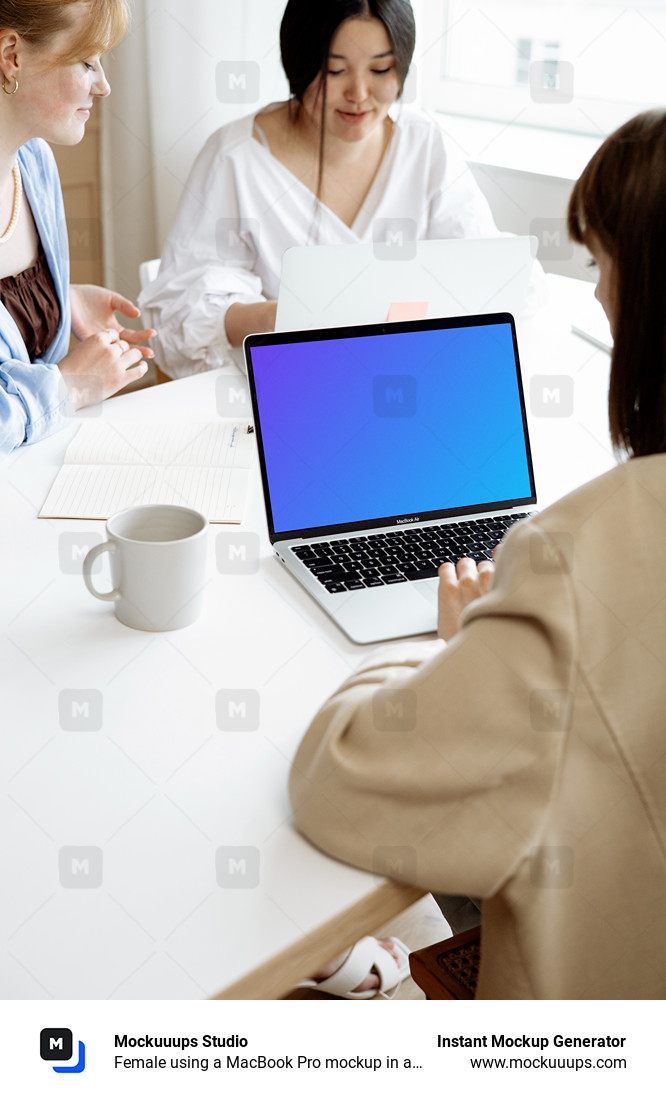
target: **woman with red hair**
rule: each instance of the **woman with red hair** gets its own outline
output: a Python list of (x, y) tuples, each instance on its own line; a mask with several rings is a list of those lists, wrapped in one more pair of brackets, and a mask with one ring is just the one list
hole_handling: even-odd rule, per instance
[[(102, 400), (146, 372), (142, 357), (153, 355), (149, 348), (136, 346), (153, 332), (134, 332), (119, 326), (114, 310), (135, 318), (139, 311), (125, 298), (96, 286), (69, 286), (69, 261), (66, 226), (59, 180), (53, 156), (47, 142), (71, 146), (81, 141), (95, 98), (110, 94), (100, 59), (123, 34), (128, 22), (127, 0), (23, 0), (22, 4), (0, 1), (0, 459), (24, 443), (33, 442), (63, 426), (71, 410)], [(81, 341), (69, 351), (71, 331)]]

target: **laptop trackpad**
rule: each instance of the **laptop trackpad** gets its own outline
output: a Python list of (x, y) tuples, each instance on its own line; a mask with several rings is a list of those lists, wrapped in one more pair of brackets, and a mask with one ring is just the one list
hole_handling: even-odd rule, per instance
[(357, 643), (364, 644), (408, 636), (436, 632), (438, 578), (396, 584), (350, 592), (335, 609), (336, 621), (350, 638)]

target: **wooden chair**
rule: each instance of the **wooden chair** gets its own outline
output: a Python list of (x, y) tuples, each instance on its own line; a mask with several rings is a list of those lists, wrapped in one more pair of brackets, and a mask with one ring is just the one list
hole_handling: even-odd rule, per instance
[(409, 959), (412, 978), (425, 994), (427, 999), (474, 999), (480, 962), (481, 937), (481, 925), (433, 945), (411, 953)]
[(161, 370), (157, 363), (153, 363), (154, 369), (155, 384), (162, 384), (173, 380)]

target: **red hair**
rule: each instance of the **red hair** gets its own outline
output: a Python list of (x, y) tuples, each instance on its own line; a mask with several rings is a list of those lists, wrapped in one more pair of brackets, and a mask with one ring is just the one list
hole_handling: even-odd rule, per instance
[(120, 40), (127, 28), (130, 16), (130, 0), (0, 0), (0, 28), (16, 31), (26, 43), (36, 48), (47, 48), (51, 39), (60, 32), (68, 29), (72, 24), (70, 13), (73, 4), (84, 2), (89, 10), (83, 31), (71, 45), (63, 57), (62, 61), (74, 61), (106, 53)]

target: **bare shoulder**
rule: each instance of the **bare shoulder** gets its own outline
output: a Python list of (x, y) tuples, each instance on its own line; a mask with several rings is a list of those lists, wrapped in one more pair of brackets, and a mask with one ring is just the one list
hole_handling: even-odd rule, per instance
[(291, 118), (289, 104), (285, 103), (271, 109), (260, 111), (255, 117), (255, 128), (253, 136), (259, 141), (261, 136), (257, 132), (257, 127), (265, 137), (273, 151), (282, 147), (288, 142), (291, 136)]

